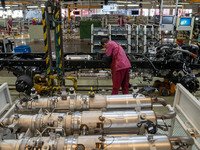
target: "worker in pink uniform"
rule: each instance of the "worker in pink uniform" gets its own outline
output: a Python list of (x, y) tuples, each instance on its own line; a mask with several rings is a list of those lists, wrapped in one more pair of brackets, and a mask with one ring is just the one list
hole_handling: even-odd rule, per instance
[(117, 95), (119, 91), (120, 87), (122, 87), (122, 93), (124, 94), (128, 94), (129, 92), (129, 68), (131, 68), (131, 65), (125, 53), (125, 52), (121, 46), (117, 43), (113, 41), (109, 41), (107, 38), (103, 38), (101, 41), (102, 46), (106, 49), (106, 55), (108, 56), (112, 56), (112, 61), (111, 65), (112, 77), (113, 87), (111, 95)]
[(126, 21), (130, 21), (130, 15), (128, 15), (126, 19)]
[(12, 23), (12, 18), (10, 16), (9, 19), (7, 23), (8, 23), (8, 34), (10, 35), (12, 27), (13, 21)]
[(33, 18), (32, 23), (32, 25), (36, 25), (36, 20), (37, 19)]
[(118, 23), (119, 25), (123, 27), (124, 25), (124, 20), (122, 16), (119, 16)]

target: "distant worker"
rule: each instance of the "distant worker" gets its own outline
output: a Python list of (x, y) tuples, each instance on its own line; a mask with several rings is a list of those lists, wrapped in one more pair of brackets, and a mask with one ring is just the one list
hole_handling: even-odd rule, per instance
[(32, 25), (36, 25), (36, 20), (37, 19), (33, 18), (32, 23)]
[(124, 25), (124, 21), (123, 16), (119, 16), (118, 23), (119, 25), (123, 27)]
[(122, 87), (122, 93), (124, 94), (128, 94), (129, 92), (129, 68), (131, 68), (131, 65), (127, 57), (123, 48), (117, 43), (113, 41), (109, 41), (107, 38), (103, 38), (101, 41), (102, 47), (106, 49), (106, 55), (108, 56), (112, 56), (111, 70), (112, 74), (112, 80), (113, 84), (112, 95), (117, 95), (119, 91), (120, 87)]
[(126, 19), (126, 21), (129, 21), (130, 19), (130, 15), (128, 15)]
[(10, 16), (9, 19), (7, 23), (8, 23), (8, 34), (10, 35), (12, 27), (13, 21), (12, 23), (12, 18)]

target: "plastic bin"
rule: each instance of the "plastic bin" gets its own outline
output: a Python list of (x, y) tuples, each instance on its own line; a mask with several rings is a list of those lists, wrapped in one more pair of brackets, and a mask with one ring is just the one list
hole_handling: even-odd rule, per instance
[(14, 49), (14, 53), (31, 53), (31, 49), (30, 46), (26, 45), (22, 45), (20, 46), (19, 46), (15, 48)]

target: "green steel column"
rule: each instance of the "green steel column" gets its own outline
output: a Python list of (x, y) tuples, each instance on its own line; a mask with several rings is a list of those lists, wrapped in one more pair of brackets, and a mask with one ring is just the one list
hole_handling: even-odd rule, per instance
[(55, 13), (55, 21), (54, 19), (55, 25), (55, 36), (56, 48), (57, 58), (57, 62), (58, 78), (58, 82), (60, 86), (63, 86), (64, 84), (63, 75), (64, 77), (64, 65), (63, 48), (63, 43), (62, 30), (61, 26), (62, 22), (61, 15), (61, 11), (60, 6), (58, 1), (56, 6)]

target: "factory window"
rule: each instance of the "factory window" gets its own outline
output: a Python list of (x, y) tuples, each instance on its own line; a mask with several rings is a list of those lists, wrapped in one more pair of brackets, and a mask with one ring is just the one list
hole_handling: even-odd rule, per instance
[(160, 15), (160, 10), (159, 9), (155, 9), (155, 15)]
[[(178, 16), (182, 16), (183, 15), (184, 17), (185, 14), (192, 13), (192, 9), (178, 9)], [(175, 9), (173, 9), (173, 15), (177, 14), (176, 13)]]
[(34, 9), (32, 10), (30, 9), (26, 11), (26, 19), (30, 19), (35, 18), (41, 19), (42, 17), (42, 13), (40, 9)]
[(163, 15), (170, 15), (170, 9), (163, 9)]
[(150, 16), (154, 16), (156, 11), (155, 9), (150, 9)]
[(15, 18), (23, 18), (23, 11), (21, 10), (14, 10), (12, 14), (12, 17)]
[(68, 16), (68, 12), (67, 9), (61, 9), (61, 16), (63, 17), (67, 17)]
[(148, 16), (148, 13), (149, 9), (142, 9), (142, 15), (144, 16)]
[(113, 14), (121, 15), (125, 15), (126, 17), (127, 13), (127, 10), (125, 9), (118, 9), (118, 10), (113, 12)]

